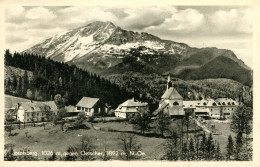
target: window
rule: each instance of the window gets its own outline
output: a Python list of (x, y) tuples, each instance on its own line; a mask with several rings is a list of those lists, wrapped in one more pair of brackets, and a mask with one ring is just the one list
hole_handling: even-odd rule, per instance
[(203, 105), (207, 105), (205, 101), (203, 104)]
[(178, 106), (180, 104), (178, 102), (174, 102), (173, 104), (174, 106)]
[(77, 107), (77, 110), (81, 110), (81, 107)]

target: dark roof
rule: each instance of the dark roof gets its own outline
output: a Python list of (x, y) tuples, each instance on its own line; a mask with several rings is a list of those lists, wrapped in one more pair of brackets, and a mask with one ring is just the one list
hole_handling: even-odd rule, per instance
[(160, 113), (163, 109), (169, 105), (169, 103), (165, 103), (163, 104), (162, 105), (162, 106), (156, 109), (153, 113), (153, 115), (156, 115)]
[(115, 112), (116, 111), (112, 109), (107, 113), (109, 115), (113, 115)]
[(99, 100), (99, 98), (93, 98), (87, 97), (83, 97), (77, 104), (76, 106), (88, 108), (93, 108), (93, 107)]
[(167, 89), (161, 98), (166, 99), (178, 100), (182, 100), (183, 98), (174, 87), (169, 87), (171, 88)]

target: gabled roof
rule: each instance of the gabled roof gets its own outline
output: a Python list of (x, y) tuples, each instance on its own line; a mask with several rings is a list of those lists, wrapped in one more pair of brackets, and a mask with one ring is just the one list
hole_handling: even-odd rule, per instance
[(214, 101), (216, 101), (218, 105), (223, 106), (227, 106), (238, 105), (238, 102), (230, 98), (219, 98)]
[(164, 99), (178, 100), (182, 100), (183, 98), (174, 87), (169, 87), (171, 88), (167, 89), (161, 98)]
[(138, 109), (138, 107), (143, 107), (148, 105), (148, 103), (144, 102), (134, 101), (134, 99), (130, 99), (128, 100), (123, 103), (119, 105), (115, 111), (120, 112), (139, 112)]
[(215, 101), (212, 99), (206, 99), (208, 100), (204, 99), (198, 102), (200, 103), (196, 106), (205, 106), (210, 107), (215, 106), (219, 106), (219, 104)]
[(153, 113), (153, 115), (156, 115), (160, 113), (163, 109), (169, 105), (169, 103), (165, 103), (165, 102), (160, 106), (162, 107), (157, 108)]
[(183, 108), (197, 108), (195, 107), (199, 104), (197, 103), (200, 103), (200, 101), (183, 101)]
[(76, 106), (88, 108), (93, 108), (93, 107), (99, 100), (99, 98), (84, 97), (77, 103), (77, 105)]
[(148, 105), (148, 103), (136, 101), (133, 100), (135, 99), (130, 99), (126, 101), (119, 106), (126, 107), (137, 107), (144, 106)]
[(38, 112), (43, 111), (45, 106), (48, 106), (51, 112), (52, 111), (56, 111), (57, 109), (57, 107), (55, 103), (54, 102), (54, 101), (41, 102), (37, 102), (33, 101), (35, 102), (20, 102), (21, 108), (25, 110), (27, 112)]
[(9, 95), (5, 95), (5, 108), (11, 109), (9, 108), (15, 107), (13, 106), (21, 102), (29, 102), (32, 100), (22, 98)]

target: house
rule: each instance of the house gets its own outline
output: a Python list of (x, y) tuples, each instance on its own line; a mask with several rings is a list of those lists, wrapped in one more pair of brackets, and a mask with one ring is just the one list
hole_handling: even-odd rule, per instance
[(206, 119), (210, 118), (210, 114), (211, 116), (210, 112), (211, 113), (209, 109), (207, 108), (197, 108), (194, 110), (194, 115), (197, 117), (207, 118)]
[(147, 111), (148, 109), (148, 103), (136, 101), (133, 99), (135, 98), (131, 99), (130, 99), (119, 105), (115, 111), (115, 116), (117, 117), (126, 118), (130, 118), (135, 116), (141, 112), (143, 111)]
[(195, 109), (196, 109), (198, 104), (199, 104), (200, 101), (196, 100), (198, 101), (195, 100), (193, 101), (183, 101), (183, 108), (186, 113), (187, 110), (191, 110), (193, 113), (194, 114)]
[(29, 102), (32, 100), (22, 98), (9, 95), (5, 95), (5, 108), (4, 110), (6, 114), (8, 113), (15, 117), (18, 115), (16, 115), (17, 113), (18, 103), (23, 102)]
[(206, 117), (206, 113), (210, 114), (207, 116), (210, 117), (212, 119), (216, 119), (227, 118), (227, 119), (231, 118), (231, 116), (233, 112), (237, 108), (238, 104), (239, 103), (234, 100), (229, 98), (219, 98), (214, 100), (212, 99), (204, 99), (200, 101), (196, 107), (195, 112), (195, 116), (201, 116), (202, 112), (204, 111), (203, 117)]
[(220, 109), (221, 117), (223, 118), (227, 118), (227, 119), (231, 118), (232, 113), (235, 111), (239, 104), (238, 102), (230, 98), (219, 98), (215, 100)]
[[(202, 110), (203, 110), (208, 113), (208, 116), (207, 117), (214, 119), (219, 119), (220, 117), (220, 108), (216, 102), (212, 99), (204, 99), (200, 101), (197, 106), (197, 109), (195, 109), (195, 116), (202, 116), (198, 114), (202, 112)], [(204, 117), (206, 117), (205, 115), (204, 113)]]
[(157, 115), (162, 112), (165, 113), (166, 113), (170, 116), (183, 116), (185, 113), (183, 107), (183, 98), (173, 86), (172, 88), (172, 84), (170, 80), (170, 76), (168, 76), (168, 79), (167, 88), (164, 94), (162, 95), (161, 100), (159, 103), (159, 107), (152, 113), (155, 115)]
[(99, 103), (99, 98), (84, 97), (76, 104), (76, 108), (75, 112), (85, 112), (86, 116), (94, 116), (94, 113), (100, 113), (100, 112), (108, 109), (104, 108), (101, 108), (101, 105)]
[(17, 120), (21, 121), (22, 122), (37, 122), (46, 121), (48, 120), (46, 112), (47, 110), (51, 112), (57, 113), (58, 108), (54, 102), (55, 101), (41, 102), (32, 101), (28, 102), (21, 102), (17, 104), (17, 109), (16, 107), (17, 113)]

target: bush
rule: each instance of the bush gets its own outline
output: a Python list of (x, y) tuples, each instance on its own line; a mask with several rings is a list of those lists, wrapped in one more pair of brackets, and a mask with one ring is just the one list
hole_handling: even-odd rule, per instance
[(92, 117), (87, 117), (87, 121), (89, 122), (93, 122), (94, 118), (94, 116), (90, 116)]

